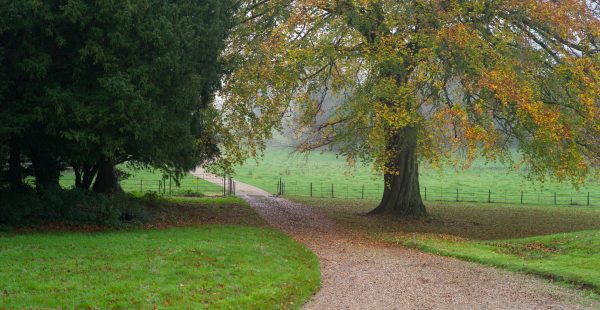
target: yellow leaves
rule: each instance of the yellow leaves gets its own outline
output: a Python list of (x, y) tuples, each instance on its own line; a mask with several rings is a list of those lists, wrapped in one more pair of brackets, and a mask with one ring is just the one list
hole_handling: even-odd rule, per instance
[(599, 134), (600, 132), (600, 65), (599, 61), (590, 57), (579, 57), (577, 58), (567, 58), (561, 67), (560, 72), (565, 75), (570, 77), (569, 81), (566, 86), (572, 94), (576, 94), (579, 100), (575, 103), (585, 116), (584, 120), (588, 126), (594, 127)]
[(491, 91), (494, 95), (507, 109), (512, 106), (516, 106), (516, 115), (523, 122), (531, 120), (537, 129), (537, 137), (542, 138), (546, 137), (552, 140), (557, 141), (568, 137), (569, 133), (568, 129), (561, 120), (561, 113), (558, 107), (552, 107), (544, 104), (530, 85), (529, 81), (519, 78), (514, 70), (506, 68), (498, 68), (493, 70), (484, 71), (479, 82), (480, 87)]
[(466, 25), (462, 24), (455, 24), (441, 29), (438, 34), (439, 37), (446, 40), (447, 42), (462, 48), (469, 47), (473, 47), (473, 45), (478, 39), (474, 34), (475, 32)]
[[(343, 145), (345, 153), (373, 158), (379, 167), (385, 167), (385, 145), (392, 132), (410, 126), (419, 127), (419, 154), (435, 161), (451, 152), (461, 153), (468, 161), (481, 154), (492, 157), (512, 143), (503, 134), (511, 135), (513, 129), (537, 158), (555, 156), (547, 165), (539, 164), (537, 172), (546, 172), (548, 167), (567, 174), (582, 167), (585, 158), (573, 155), (557, 158), (568, 147), (565, 142), (586, 136), (600, 136), (599, 71), (598, 59), (578, 56), (570, 58), (559, 38), (573, 43), (573, 37), (583, 33), (600, 33), (600, 27), (591, 27), (598, 21), (587, 21), (577, 24), (585, 14), (577, 11), (585, 0), (547, 1), (534, 0), (476, 1), (390, 1), (351, 0), (342, 2), (347, 8), (335, 9), (342, 1), (330, 0), (310, 0), (288, 1), (269, 1), (275, 22), (248, 24), (249, 29), (235, 30), (233, 43), (241, 43), (230, 53), (244, 61), (225, 79), (224, 113), (230, 116), (231, 131), (239, 137), (228, 142), (235, 147), (257, 149), (273, 128), (280, 128), (281, 115), (290, 107), (294, 118), (297, 137), (311, 137), (316, 144), (335, 135)], [(551, 52), (547, 52), (520, 28), (523, 20), (547, 30), (557, 40), (546, 40)], [(327, 127), (314, 133), (316, 117), (321, 125), (347, 118), (340, 130)], [(321, 90), (329, 89), (328, 98), (335, 97), (335, 105), (320, 106)], [(560, 167), (560, 160), (568, 162), (568, 166)], [(588, 36), (579, 35), (581, 40), (587, 40)], [(329, 107), (336, 112), (325, 111)]]
[(383, 103), (375, 103), (375, 113), (378, 119), (383, 119), (390, 128), (399, 129), (403, 128), (407, 126), (412, 122), (412, 118), (409, 112), (404, 105), (395, 105), (389, 106)]
[(371, 103), (375, 116), (379, 123), (391, 131), (409, 126), (413, 126), (422, 121), (422, 117), (417, 110), (417, 103), (414, 95), (414, 91), (410, 84), (398, 85), (395, 79), (391, 77), (381, 78), (373, 88), (371, 96), (373, 102)]

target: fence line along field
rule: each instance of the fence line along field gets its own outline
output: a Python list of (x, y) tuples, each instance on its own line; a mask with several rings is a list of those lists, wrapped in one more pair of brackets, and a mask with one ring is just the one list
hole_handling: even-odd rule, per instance
[[(291, 147), (270, 147), (259, 162), (250, 160), (245, 165), (237, 167), (235, 178), (240, 181), (257, 186), (272, 193), (291, 196), (360, 199), (381, 199), (384, 184), (381, 176), (375, 174), (369, 166), (358, 165), (354, 167), (348, 167), (345, 159), (330, 152), (315, 152), (308, 154), (294, 153)], [(515, 171), (500, 163), (489, 163), (479, 160), (467, 169), (448, 167), (442, 170), (423, 165), (420, 170), (420, 187), (423, 198), (427, 200), (449, 201), (497, 202), (521, 204), (576, 205), (600, 206), (600, 185), (596, 179), (591, 179), (577, 190), (571, 184), (548, 181), (544, 183), (527, 180), (524, 171)]]
[[(177, 182), (174, 177), (170, 177), (167, 175), (163, 175), (160, 171), (144, 170), (134, 170), (129, 168), (125, 165), (118, 168), (126, 174), (120, 181), (121, 186), (125, 192), (136, 193), (156, 193), (160, 195), (193, 196), (223, 196), (230, 193), (231, 189), (227, 181), (223, 183), (223, 177), (216, 180), (211, 180), (212, 176), (204, 176), (201, 178), (188, 173)], [(75, 176), (70, 170), (63, 173), (60, 180), (61, 185), (66, 188), (74, 187), (75, 181)], [(217, 181), (222, 186), (210, 181)]]

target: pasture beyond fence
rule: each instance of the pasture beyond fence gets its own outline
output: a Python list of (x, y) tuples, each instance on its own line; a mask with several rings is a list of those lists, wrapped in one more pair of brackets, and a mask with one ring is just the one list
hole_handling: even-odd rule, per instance
[[(421, 185), (420, 189), (422, 198), (427, 201), (498, 203), (550, 205), (591, 206), (600, 206), (600, 193), (587, 191), (573, 191), (568, 193), (544, 190), (529, 191), (531, 190), (513, 191), (491, 188), (484, 190), (468, 186), (452, 187), (434, 187)], [(196, 176), (188, 175), (177, 182), (173, 177), (166, 176), (158, 177), (145, 177), (135, 176), (120, 181), (121, 186), (125, 192), (140, 193), (154, 193), (165, 196), (220, 196), (235, 195), (236, 181), (228, 176), (215, 176), (208, 173)], [(383, 184), (342, 184), (338, 183), (285, 181), (285, 179), (281, 178), (273, 182), (272, 188), (262, 188), (269, 192), (280, 196), (301, 197), (375, 200), (380, 199), (383, 193)], [(73, 176), (63, 176), (60, 183), (65, 187), (73, 186), (75, 182)]]
[[(594, 206), (600, 206), (600, 193), (594, 193), (587, 191), (574, 191), (568, 194), (542, 190), (531, 191), (523, 190), (517, 192), (491, 188), (484, 190), (467, 186), (455, 187), (430, 187), (421, 185), (420, 190), (423, 200), (429, 201), (468, 202), (491, 203), (526, 204), (551, 205)], [(343, 184), (316, 182), (287, 182), (281, 178), (274, 183), (275, 191), (278, 195), (294, 197), (330, 198), (351, 199), (380, 199), (383, 193), (383, 185), (363, 184)]]
[[(165, 175), (161, 177), (145, 177), (135, 176), (119, 181), (120, 185), (125, 192), (146, 194), (144, 193), (154, 193), (163, 196), (220, 196), (235, 195), (236, 182), (230, 177), (222, 176), (216, 176), (207, 174), (195, 176), (189, 175), (179, 180), (171, 176)], [(62, 187), (72, 187), (75, 183), (74, 177), (68, 176), (62, 176), (61, 181)]]

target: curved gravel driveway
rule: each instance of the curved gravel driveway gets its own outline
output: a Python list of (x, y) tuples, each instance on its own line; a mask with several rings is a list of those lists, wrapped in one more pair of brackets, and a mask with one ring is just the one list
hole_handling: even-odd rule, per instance
[(249, 202), (252, 207), (273, 226), (279, 228), (307, 246), (318, 256), (321, 262), (322, 284), (321, 290), (305, 305), (304, 309), (588, 309), (600, 309), (599, 303), (583, 297), (582, 292), (553, 284), (537, 277), (505, 271), (476, 264), (420, 252), (412, 249), (375, 242), (357, 233), (344, 228), (314, 209), (282, 198), (271, 197), (264, 191), (249, 185), (237, 182), (237, 194)]

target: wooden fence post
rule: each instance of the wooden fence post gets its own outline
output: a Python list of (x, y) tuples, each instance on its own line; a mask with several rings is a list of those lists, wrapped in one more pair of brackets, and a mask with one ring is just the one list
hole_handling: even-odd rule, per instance
[(523, 191), (521, 191), (521, 196), (520, 201), (522, 205), (523, 203), (523, 194), (524, 196)]

